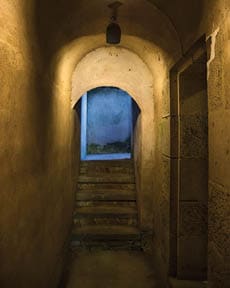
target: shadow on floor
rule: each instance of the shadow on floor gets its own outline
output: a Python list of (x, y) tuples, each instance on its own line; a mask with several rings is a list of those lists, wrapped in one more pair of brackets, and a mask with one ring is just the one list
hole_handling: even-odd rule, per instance
[(156, 277), (153, 270), (152, 264), (148, 256), (146, 256), (143, 252), (137, 251), (83, 251), (77, 253), (72, 261), (71, 267), (69, 272), (68, 279), (62, 279), (67, 282), (65, 288), (161, 288), (156, 282)]

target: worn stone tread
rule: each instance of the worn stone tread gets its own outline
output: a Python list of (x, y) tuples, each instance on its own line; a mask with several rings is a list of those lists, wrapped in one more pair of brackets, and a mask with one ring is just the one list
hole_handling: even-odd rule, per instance
[(93, 190), (94, 192), (99, 191), (107, 192), (108, 191), (127, 191), (135, 191), (135, 183), (78, 183), (77, 188), (78, 186), (78, 190), (76, 191), (88, 191)]
[(133, 216), (111, 217), (107, 217), (109, 216), (104, 217), (100, 215), (101, 216), (95, 217), (76, 217), (73, 222), (76, 227), (80, 227), (98, 225), (103, 226), (120, 225), (137, 227), (138, 223), (138, 221), (137, 217)]
[(99, 206), (95, 207), (77, 207), (75, 210), (75, 216), (99, 216), (103, 217), (106, 216), (111, 217), (116, 216), (114, 217), (120, 216), (120, 217), (124, 215), (125, 216), (130, 216), (137, 215), (137, 211), (136, 207), (124, 207), (102, 206)]
[[(132, 227), (137, 227), (137, 222), (134, 218), (132, 222), (131, 221), (129, 218), (128, 220), (124, 218), (116, 219), (112, 218), (105, 218), (107, 219), (100, 218), (102, 219), (87, 218), (83, 218), (81, 222), (81, 219), (74, 219), (74, 226), (77, 227), (91, 226), (108, 225), (108, 226), (115, 225), (120, 225)], [(93, 221), (90, 221), (91, 220)]]
[(87, 247), (91, 249), (93, 247), (109, 249), (140, 249), (141, 245), (141, 236), (140, 232), (137, 228), (138, 222), (138, 216), (136, 202), (136, 192), (133, 160), (113, 160), (109, 161), (81, 161), (80, 174), (77, 185), (75, 210), (74, 212), (72, 240), (72, 247), (84, 248)]
[(121, 200), (123, 201), (117, 201), (113, 199), (114, 200), (109, 201), (103, 200), (97, 201), (99, 200), (89, 201), (76, 201), (76, 207), (96, 207), (101, 206), (116, 207), (132, 207), (136, 208), (136, 201), (127, 201)]
[(135, 179), (134, 175), (130, 174), (124, 175), (123, 174), (119, 175), (112, 175), (114, 176), (109, 175), (109, 177), (106, 173), (106, 175), (99, 175), (101, 176), (94, 175), (92, 176), (80, 175), (78, 181), (80, 183), (135, 183)]
[(94, 190), (83, 190), (85, 191), (80, 190), (82, 191), (76, 193), (76, 200), (79, 201), (101, 201), (99, 200), (106, 201), (135, 201), (136, 199), (136, 195), (135, 191), (132, 190), (128, 191), (110, 190), (102, 191), (104, 190), (99, 191), (101, 190), (92, 191)]
[(98, 165), (100, 166), (86, 166), (80, 167), (80, 174), (87, 174), (85, 173), (92, 174), (108, 174), (112, 173), (117, 174), (129, 174), (134, 172), (134, 171), (133, 167), (114, 166), (108, 167), (110, 166), (102, 166)]
[(78, 236), (81, 238), (89, 237), (89, 239), (96, 239), (100, 238), (103, 239), (107, 238), (112, 239), (140, 239), (141, 235), (139, 229), (135, 227), (119, 225), (101, 226), (97, 226), (93, 226), (75, 227), (74, 231), (73, 229), (73, 234), (75, 237)]
[(81, 161), (80, 165), (83, 167), (101, 166), (110, 167), (121, 167), (119, 166), (126, 167), (133, 167), (133, 160), (125, 159), (123, 160), (97, 160), (85, 161)]

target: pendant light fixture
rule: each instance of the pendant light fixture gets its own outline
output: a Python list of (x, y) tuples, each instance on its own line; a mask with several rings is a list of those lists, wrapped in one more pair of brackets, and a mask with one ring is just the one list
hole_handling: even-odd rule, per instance
[(117, 13), (118, 9), (122, 4), (121, 2), (117, 1), (108, 5), (108, 7), (112, 10), (112, 14), (110, 23), (107, 27), (106, 32), (106, 42), (109, 44), (119, 44), (121, 39), (121, 29), (118, 23), (117, 22)]

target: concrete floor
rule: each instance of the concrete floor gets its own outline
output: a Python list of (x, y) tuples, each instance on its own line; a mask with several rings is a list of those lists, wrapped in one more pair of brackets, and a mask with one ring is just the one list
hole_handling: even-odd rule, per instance
[(78, 253), (73, 261), (68, 281), (66, 288), (159, 288), (160, 286), (156, 284), (156, 280), (152, 266), (148, 258), (144, 253), (135, 251), (95, 251), (91, 252), (84, 252)]

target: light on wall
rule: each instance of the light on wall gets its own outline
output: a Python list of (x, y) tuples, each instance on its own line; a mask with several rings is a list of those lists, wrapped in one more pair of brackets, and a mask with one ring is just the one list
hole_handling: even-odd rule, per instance
[(112, 10), (112, 12), (111, 23), (107, 26), (106, 33), (106, 42), (109, 44), (119, 44), (121, 39), (121, 29), (118, 23), (117, 22), (117, 12), (118, 8), (122, 5), (122, 3), (118, 1), (117, 1), (107, 6)]

